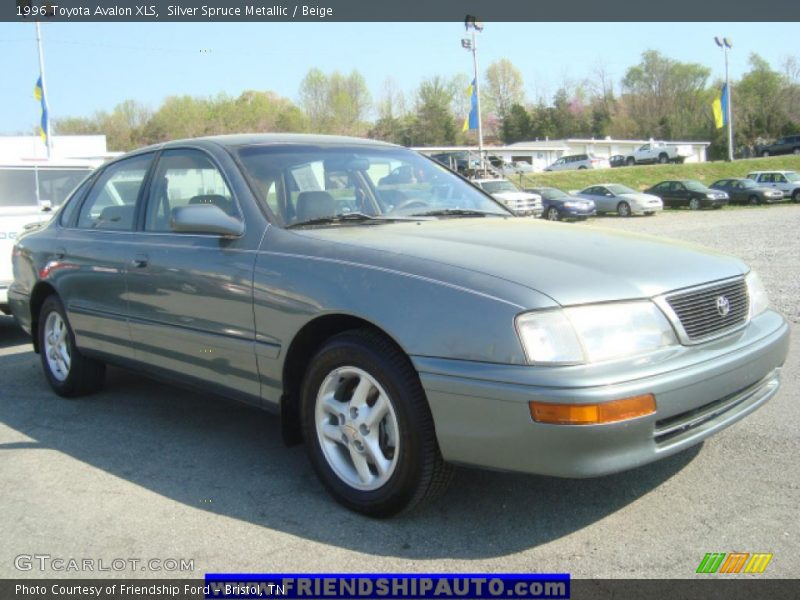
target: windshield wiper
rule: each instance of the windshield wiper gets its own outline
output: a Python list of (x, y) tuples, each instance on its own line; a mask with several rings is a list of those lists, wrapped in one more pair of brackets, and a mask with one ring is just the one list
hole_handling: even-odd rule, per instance
[(361, 222), (386, 223), (394, 221), (415, 220), (408, 216), (369, 215), (361, 212), (351, 212), (306, 220), (288, 225), (286, 228), (292, 228), (306, 226), (344, 223), (351, 222), (356, 223)]
[(414, 213), (409, 216), (416, 217), (452, 216), (484, 217), (489, 215), (500, 216), (506, 216), (501, 213), (498, 213), (482, 211), (466, 209), (438, 209), (420, 213)]

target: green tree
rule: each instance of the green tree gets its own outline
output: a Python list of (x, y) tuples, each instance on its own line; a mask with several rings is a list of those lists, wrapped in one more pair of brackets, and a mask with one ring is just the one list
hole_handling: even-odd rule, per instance
[(486, 71), (482, 97), (487, 99), (487, 112), (494, 112), (501, 120), (506, 117), (514, 104), (523, 104), (525, 99), (523, 80), (520, 72), (509, 59), (504, 58), (491, 63)]
[(531, 139), (532, 125), (531, 117), (525, 107), (518, 103), (514, 103), (510, 108), (505, 118), (503, 119), (501, 127), (502, 138), (505, 143), (512, 143)]

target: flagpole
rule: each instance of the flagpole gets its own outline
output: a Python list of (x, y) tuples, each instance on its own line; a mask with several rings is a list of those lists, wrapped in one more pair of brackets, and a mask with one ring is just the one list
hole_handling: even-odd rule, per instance
[(725, 65), (725, 74), (727, 97), (727, 109), (728, 137), (728, 157), (730, 162), (734, 161), (733, 142), (732, 104), (732, 92), (729, 79), (728, 58), (728, 52), (727, 37), (724, 49)]
[[(36, 36), (41, 82), (41, 89), (42, 97), (46, 103), (47, 96), (46, 91), (44, 64), (43, 51), (41, 37), (40, 23), (38, 21), (35, 23), (36, 27)], [(50, 132), (49, 113), (49, 109), (46, 118), (46, 142), (47, 158), (50, 159), (52, 150), (52, 141)]]
[(477, 52), (477, 45), (474, 25), (471, 32), (472, 44), (472, 49), (474, 68), (474, 75), (478, 122), (478, 139), (480, 163), (481, 170), (482, 170), (485, 177), (485, 171), (483, 147), (482, 121), (481, 114), (480, 86), (479, 81), (479, 72)]

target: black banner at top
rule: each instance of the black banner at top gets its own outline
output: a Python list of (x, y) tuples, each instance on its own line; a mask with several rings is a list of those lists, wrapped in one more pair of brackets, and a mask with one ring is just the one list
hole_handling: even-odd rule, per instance
[(726, 0), (671, 0), (667, 2), (653, 2), (649, 0), (477, 0), (323, 0), (303, 2), (278, 0), (207, 0), (30, 0), (7, 0), (0, 11), (0, 21), (32, 20), (64, 22), (170, 22), (185, 21), (208, 22), (261, 21), (265, 22), (318, 21), (357, 22), (403, 22), (462, 21), (467, 14), (475, 14), (483, 21), (508, 22), (519, 21), (542, 22), (699, 22), (746, 22), (763, 20), (764, 15), (779, 15), (782, 22), (800, 21), (800, 3), (783, 0), (761, 0), (755, 3)]

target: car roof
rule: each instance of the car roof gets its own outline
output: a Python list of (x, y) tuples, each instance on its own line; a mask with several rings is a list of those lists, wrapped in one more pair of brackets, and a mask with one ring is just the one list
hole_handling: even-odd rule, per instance
[(339, 146), (366, 146), (392, 148), (402, 148), (397, 145), (375, 140), (345, 136), (287, 133), (251, 133), (247, 134), (231, 134), (178, 139), (160, 143), (134, 150), (132, 154), (189, 145), (214, 145), (228, 147), (288, 144), (293, 145), (306, 144)]
[(765, 170), (767, 171), (761, 170), (763, 171), (752, 171), (748, 173), (748, 175), (771, 174), (776, 174), (796, 173), (792, 170)]

